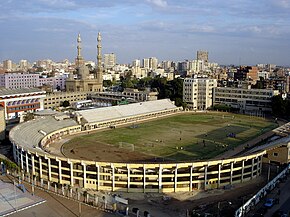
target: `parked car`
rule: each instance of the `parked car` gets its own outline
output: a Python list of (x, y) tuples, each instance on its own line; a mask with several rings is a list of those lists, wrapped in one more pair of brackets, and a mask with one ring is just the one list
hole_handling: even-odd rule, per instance
[(267, 201), (264, 203), (264, 207), (270, 208), (273, 207), (276, 202), (277, 201), (273, 198), (269, 198), (265, 200)]

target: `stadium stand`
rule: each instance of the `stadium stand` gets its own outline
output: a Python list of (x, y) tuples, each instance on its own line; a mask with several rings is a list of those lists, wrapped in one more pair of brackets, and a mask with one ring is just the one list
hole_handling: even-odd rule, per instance
[(10, 138), (13, 138), (13, 141), (17, 143), (17, 144), (21, 144), (27, 148), (30, 148), (39, 147), (39, 145), (44, 136), (44, 132), (47, 134), (51, 133), (60, 129), (68, 127), (77, 125), (77, 123), (72, 119), (66, 119), (59, 121), (58, 121), (52, 116), (47, 116), (45, 117), (40, 117), (33, 120), (22, 123), (13, 128), (10, 132)]
[(134, 103), (126, 105), (124, 105), (109, 107), (99, 108), (81, 111), (77, 111), (76, 114), (82, 116), (88, 124), (89, 123), (102, 122), (102, 121), (118, 119), (137, 116), (139, 115), (168, 110), (173, 109), (177, 109), (177, 107), (168, 99), (164, 99), (162, 100), (150, 101), (139, 103)]

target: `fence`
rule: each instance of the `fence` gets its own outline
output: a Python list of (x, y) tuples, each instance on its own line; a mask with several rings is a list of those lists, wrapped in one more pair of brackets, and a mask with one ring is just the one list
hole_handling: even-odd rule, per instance
[(243, 217), (256, 205), (261, 201), (261, 199), (279, 183), (279, 179), (284, 177), (289, 173), (290, 165), (289, 163), (288, 166), (281, 172), (272, 180), (269, 182), (252, 197), (241, 206), (235, 213), (235, 217)]

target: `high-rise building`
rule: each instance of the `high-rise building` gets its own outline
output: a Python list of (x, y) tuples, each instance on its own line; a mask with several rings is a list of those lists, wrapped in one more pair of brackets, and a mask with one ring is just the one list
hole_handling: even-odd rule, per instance
[(186, 78), (184, 79), (183, 90), (183, 101), (187, 103), (188, 108), (194, 110), (204, 110), (212, 106), (213, 90), (214, 87), (217, 87), (217, 80), (215, 79), (203, 78)]
[(116, 55), (113, 53), (109, 53), (111, 54), (104, 54), (104, 65), (105, 69), (109, 69), (113, 68), (116, 64)]
[(149, 58), (144, 58), (143, 61), (143, 68), (151, 70), (156, 70), (158, 67), (158, 59), (155, 57), (151, 57)]
[(11, 60), (4, 60), (3, 63), (3, 69), (8, 71), (12, 71), (13, 65)]
[(197, 60), (203, 60), (206, 66), (208, 63), (208, 51), (203, 51), (199, 50), (201, 51), (197, 51)]
[(163, 69), (168, 70), (172, 68), (173, 66), (172, 65), (172, 61), (162, 61), (162, 67)]
[(23, 71), (26, 71), (28, 68), (28, 61), (26, 60), (20, 60), (19, 65), (19, 69)]
[(152, 70), (156, 70), (158, 66), (158, 59), (156, 57), (153, 57), (149, 58), (149, 68)]
[(136, 59), (132, 62), (132, 66), (135, 67), (141, 67), (141, 61), (139, 59)]
[(144, 58), (143, 61), (142, 65), (144, 69), (145, 68), (146, 69), (150, 69), (150, 63), (149, 58)]
[(189, 61), (189, 70), (193, 72), (193, 73), (197, 73), (205, 70), (204, 61), (202, 60), (192, 60), (194, 61)]

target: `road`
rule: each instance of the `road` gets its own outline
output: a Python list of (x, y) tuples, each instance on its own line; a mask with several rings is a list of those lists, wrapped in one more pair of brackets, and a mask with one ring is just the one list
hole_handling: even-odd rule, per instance
[[(275, 211), (281, 209), (286, 212), (289, 212), (290, 210), (290, 179), (289, 174), (286, 182), (283, 182), (279, 184), (279, 189), (274, 189), (268, 197), (269, 199), (271, 194), (274, 197), (279, 197), (280, 203), (275, 205), (270, 209), (268, 211), (265, 216), (266, 217), (271, 217)], [(278, 190), (280, 190), (280, 195), (278, 194)]]

